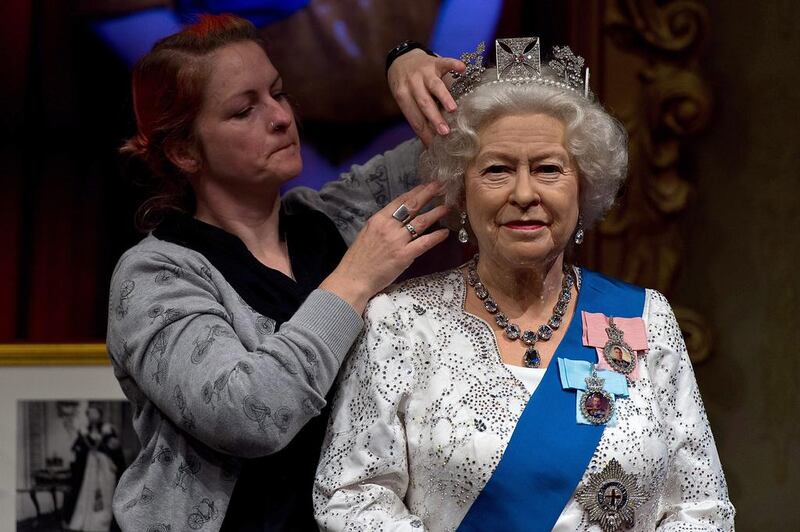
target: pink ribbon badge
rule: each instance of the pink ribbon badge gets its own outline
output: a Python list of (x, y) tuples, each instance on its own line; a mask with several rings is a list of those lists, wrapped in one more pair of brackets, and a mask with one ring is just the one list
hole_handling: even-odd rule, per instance
[[(583, 334), (583, 342), (585, 346), (595, 347), (598, 355), (598, 369), (615, 370), (607, 362), (602, 350), (610, 339), (605, 329), (610, 326), (608, 318), (603, 313), (590, 313), (583, 310), (582, 314)], [(630, 346), (637, 356), (645, 354), (648, 350), (646, 329), (643, 319), (639, 317), (633, 318), (621, 318), (613, 317), (615, 325), (624, 334), (624, 342)], [(629, 381), (637, 380), (639, 373), (639, 362), (628, 375)]]

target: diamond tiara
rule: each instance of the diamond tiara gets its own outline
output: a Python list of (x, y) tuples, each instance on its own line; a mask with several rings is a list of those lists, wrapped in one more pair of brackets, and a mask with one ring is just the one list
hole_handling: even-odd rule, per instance
[(495, 41), (496, 79), (483, 81), (482, 77), (486, 69), (484, 62), (485, 43), (481, 42), (474, 52), (461, 54), (460, 60), (466, 64), (466, 69), (463, 73), (454, 75), (456, 79), (449, 90), (456, 100), (471, 92), (480, 85), (501, 82), (509, 82), (517, 84), (535, 83), (573, 91), (590, 100), (593, 94), (589, 91), (589, 68), (584, 69), (585, 59), (572, 52), (569, 46), (553, 46), (552, 57), (544, 66), (541, 62), (540, 41), (538, 37), (499, 39)]

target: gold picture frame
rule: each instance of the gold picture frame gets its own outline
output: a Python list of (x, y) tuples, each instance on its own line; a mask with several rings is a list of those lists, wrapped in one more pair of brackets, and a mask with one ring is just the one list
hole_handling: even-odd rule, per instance
[(0, 344), (0, 366), (87, 366), (106, 365), (110, 364), (105, 344), (101, 343), (70, 343), (48, 344), (21, 343), (17, 344)]

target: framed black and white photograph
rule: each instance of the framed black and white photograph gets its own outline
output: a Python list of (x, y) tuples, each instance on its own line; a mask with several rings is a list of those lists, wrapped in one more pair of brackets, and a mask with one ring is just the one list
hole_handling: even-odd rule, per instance
[(17, 401), (17, 440), (16, 485), (17, 499), (16, 532), (41, 531), (109, 531), (118, 529), (113, 521), (111, 504), (114, 490), (120, 475), (137, 454), (138, 442), (131, 424), (131, 406), (127, 401), (105, 400), (69, 399), (71, 400)]
[(39, 346), (32, 350), (31, 346), (2, 346), (3, 370), (0, 374), (0, 531), (103, 531), (118, 530), (112, 516), (111, 498), (120, 474), (136, 456), (139, 443), (131, 425), (132, 411), (113, 375), (111, 366), (103, 363), (104, 345), (60, 346)]

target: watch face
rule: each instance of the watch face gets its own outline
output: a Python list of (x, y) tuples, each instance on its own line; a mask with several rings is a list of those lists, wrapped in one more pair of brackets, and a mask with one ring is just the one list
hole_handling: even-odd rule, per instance
[(621, 342), (608, 342), (603, 349), (604, 357), (609, 365), (615, 370), (626, 375), (632, 372), (636, 365), (636, 356), (628, 346)]
[(581, 399), (580, 408), (582, 414), (586, 420), (593, 424), (604, 424), (610, 419), (613, 413), (614, 407), (613, 399), (608, 392), (601, 390), (591, 390), (584, 393)]

